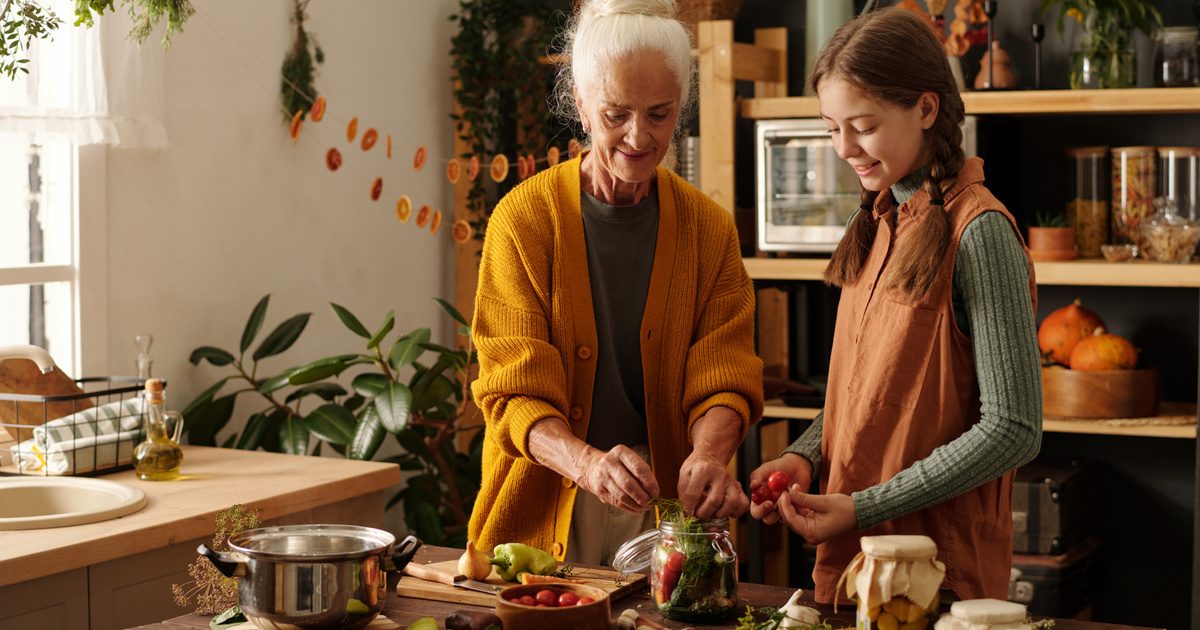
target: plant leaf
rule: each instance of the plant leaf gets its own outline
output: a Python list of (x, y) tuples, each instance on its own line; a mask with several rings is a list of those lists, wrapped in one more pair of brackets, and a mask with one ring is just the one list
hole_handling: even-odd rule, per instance
[(354, 438), (356, 430), (356, 422), (354, 416), (340, 404), (328, 403), (317, 408), (304, 418), (304, 423), (308, 430), (319, 438), (333, 444), (343, 445), (350, 444)]
[(444, 537), (444, 528), (436, 508), (430, 503), (423, 502), (416, 505), (411, 524), (417, 537), (424, 541), (431, 541), (427, 544), (439, 545)]
[(374, 373), (364, 373), (355, 377), (352, 383), (352, 389), (361, 396), (367, 399), (372, 399), (378, 396), (392, 381), (382, 374)]
[(399, 383), (391, 382), (374, 400), (374, 406), (378, 414), (381, 423), (390, 433), (397, 433), (408, 425), (412, 399), (412, 393), (406, 385)]
[(288, 383), (294, 385), (301, 385), (321, 380), (333, 375), (339, 374), (347, 368), (352, 360), (359, 355), (353, 354), (346, 354), (317, 360), (296, 369), (288, 378)]
[(240, 352), (243, 353), (248, 349), (261, 329), (267, 310), (270, 294), (262, 297), (253, 310), (245, 326), (240, 343)]
[(256, 450), (262, 442), (267, 428), (267, 416), (262, 413), (256, 413), (250, 416), (236, 444), (236, 449), (247, 450)]
[(202, 360), (206, 360), (214, 366), (222, 366), (230, 364), (235, 360), (235, 357), (227, 351), (211, 346), (202, 346), (195, 349), (190, 355), (189, 360), (193, 365), (198, 365)]
[(434, 299), (448, 315), (464, 326), (469, 326), (470, 325), (457, 308), (448, 302), (440, 298), (434, 298)]
[(393, 329), (395, 322), (395, 315), (394, 310), (390, 310), (385, 318), (385, 321), (381, 328), (371, 337), (367, 345), (368, 349), (373, 349), (377, 348), (385, 336)]
[(380, 421), (378, 415), (373, 406), (367, 406), (359, 421), (350, 445), (349, 458), (357, 460), (368, 460), (372, 459), (382, 443), (387, 433)]
[(332, 308), (339, 319), (346, 327), (356, 334), (364, 338), (370, 338), (371, 336), (369, 332), (357, 317), (346, 308), (336, 303), (331, 303)]
[(188, 435), (188, 440), (190, 444), (206, 446), (215, 446), (215, 436), (228, 422), (232, 415), (237, 394), (231, 394), (214, 400), (210, 403), (202, 406), (195, 410), (190, 418), (185, 416), (185, 429)]
[(289, 384), (289, 380), (292, 375), (301, 368), (290, 368), (263, 382), (258, 385), (258, 391), (263, 394), (270, 394), (281, 389)]
[(420, 345), (429, 341), (432, 331), (428, 328), (419, 328), (398, 340), (393, 346), (389, 354), (389, 362), (395, 371), (399, 371), (414, 362), (425, 350)]
[(299, 388), (291, 393), (286, 397), (285, 402), (289, 403), (306, 396), (315, 394), (326, 401), (332, 401), (338, 396), (342, 396), (347, 393), (345, 389), (335, 382), (321, 382), (307, 385)]
[(306, 455), (310, 436), (309, 431), (302, 419), (295, 416), (290, 415), (281, 422), (279, 429), (279, 440), (284, 453), (296, 455)]
[(268, 335), (254, 352), (253, 357), (255, 361), (282, 353), (293, 345), (305, 328), (311, 315), (310, 313), (304, 313), (292, 317), (280, 324)]
[(211, 401), (213, 397), (226, 383), (232, 377), (226, 377), (221, 379), (200, 394), (190, 403), (185, 408), (182, 412), (186, 419), (196, 408)]

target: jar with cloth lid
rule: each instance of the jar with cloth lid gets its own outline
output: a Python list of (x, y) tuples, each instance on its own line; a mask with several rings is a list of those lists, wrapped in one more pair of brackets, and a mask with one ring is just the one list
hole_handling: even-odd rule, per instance
[(886, 535), (882, 536), (865, 536), (860, 539), (861, 551), (848, 566), (840, 579), (838, 591), (844, 581), (847, 597), (857, 597), (856, 630), (894, 630), (902, 627), (908, 630), (925, 630), (937, 611), (940, 588), (945, 575), (945, 565), (936, 559), (937, 547), (932, 538), (916, 535)]
[(952, 604), (950, 613), (942, 616), (935, 625), (935, 630), (1032, 630), (1033, 626), (1027, 622), (1027, 613), (1025, 605), (994, 599), (961, 600)]

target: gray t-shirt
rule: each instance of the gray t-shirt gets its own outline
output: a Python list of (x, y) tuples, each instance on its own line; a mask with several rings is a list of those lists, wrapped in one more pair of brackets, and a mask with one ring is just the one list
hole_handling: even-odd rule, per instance
[(597, 360), (587, 443), (597, 449), (608, 450), (620, 443), (631, 446), (647, 443), (644, 388), (640, 346), (640, 331), (655, 253), (659, 213), (656, 188), (644, 200), (633, 206), (611, 206), (600, 201), (586, 192), (582, 192), (582, 207), (592, 299), (598, 337)]

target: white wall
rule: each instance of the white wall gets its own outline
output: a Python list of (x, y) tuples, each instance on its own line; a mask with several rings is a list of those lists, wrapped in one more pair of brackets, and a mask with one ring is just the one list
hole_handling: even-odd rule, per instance
[[(454, 24), (446, 18), (458, 7), (454, 0), (313, 0), (307, 27), (326, 52), (315, 82), (330, 103), (324, 121), (306, 124), (298, 143), (293, 145), (281, 114), (279, 68), (292, 40), (291, 0), (205, 0), (161, 59), (164, 76), (163, 114), (170, 146), (163, 150), (110, 148), (107, 155), (107, 368), (116, 374), (134, 372), (134, 333), (145, 331), (154, 334), (154, 375), (170, 379), (169, 404), (179, 409), (226, 370), (186, 362), (193, 347), (212, 344), (235, 352), (245, 319), (262, 294), (273, 294), (263, 337), (278, 321), (301, 311), (315, 314), (299, 343), (282, 356), (264, 361), (260, 375), (326, 355), (360, 350), (359, 339), (344, 329), (327, 305), (332, 300), (351, 308), (370, 329), (379, 325), (388, 309), (396, 309), (398, 330), (430, 325), (443, 339), (451, 330), (431, 297), (452, 298), (452, 241), (446, 224), (436, 237), (394, 218), (395, 199), (402, 193), (451, 213), (452, 192), (441, 172), (452, 150), (449, 44)], [(352, 117), (380, 130), (380, 142), (369, 154), (346, 142), (345, 123)], [(123, 39), (127, 22), (110, 20), (105, 24), (107, 45), (135, 46)], [(335, 174), (325, 169), (323, 156), (331, 145), (342, 151), (347, 163)], [(411, 170), (411, 156), (419, 143), (428, 146), (431, 160), (420, 174)], [(384, 197), (372, 203), (367, 192), (375, 175), (384, 177)], [(383, 158), (383, 132), (393, 134), (393, 160)], [(242, 422), (252, 408), (243, 403), (234, 416)], [(156, 48), (159, 32), (144, 46)]]

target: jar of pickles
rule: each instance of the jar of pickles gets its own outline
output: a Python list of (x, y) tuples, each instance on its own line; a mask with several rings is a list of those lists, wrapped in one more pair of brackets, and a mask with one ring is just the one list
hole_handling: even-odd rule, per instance
[(1181, 216), (1194, 220), (1200, 220), (1200, 147), (1158, 147), (1159, 194), (1175, 203), (1175, 212)]
[(1152, 202), (1156, 194), (1156, 168), (1154, 147), (1144, 146), (1131, 146), (1112, 148), (1112, 240), (1116, 243), (1133, 243), (1140, 249), (1143, 244), (1138, 228), (1141, 221), (1154, 214)]
[(937, 611), (939, 590), (945, 575), (945, 565), (936, 559), (937, 549), (933, 540), (926, 536), (906, 535), (862, 536), (860, 543), (862, 552), (849, 565), (843, 578), (846, 583), (846, 592), (849, 597), (857, 597), (856, 630), (925, 630), (930, 624)]
[(1080, 257), (1101, 257), (1101, 246), (1108, 243), (1110, 226), (1108, 183), (1109, 178), (1105, 163), (1108, 152), (1108, 146), (1069, 148), (1066, 153), (1073, 159), (1075, 190), (1074, 196), (1067, 204), (1067, 216), (1074, 228), (1075, 247)]

